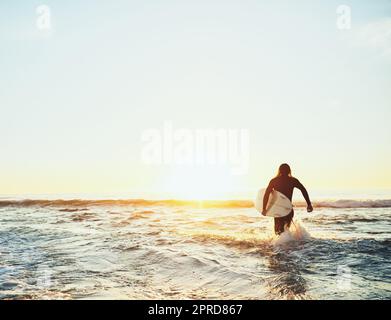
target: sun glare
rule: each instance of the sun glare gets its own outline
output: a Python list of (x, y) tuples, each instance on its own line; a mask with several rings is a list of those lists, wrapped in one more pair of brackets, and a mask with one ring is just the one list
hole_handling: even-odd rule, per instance
[(162, 190), (171, 198), (185, 200), (218, 200), (227, 199), (232, 190), (232, 176), (228, 168), (219, 168), (212, 166), (194, 167), (176, 166), (167, 176), (162, 184)]

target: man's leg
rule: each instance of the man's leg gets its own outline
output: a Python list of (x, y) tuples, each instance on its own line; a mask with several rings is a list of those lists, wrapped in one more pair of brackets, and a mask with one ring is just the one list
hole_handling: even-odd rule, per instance
[(294, 213), (293, 209), (286, 217), (283, 217), (287, 220), (285, 220), (285, 224), (284, 228), (290, 228), (291, 223), (293, 219)]
[(278, 235), (282, 233), (283, 231), (284, 233), (284, 217), (282, 218), (274, 218), (274, 230), (276, 235)]
[(274, 218), (274, 224), (275, 222), (274, 229), (276, 234), (278, 235), (284, 232), (285, 230), (285, 228), (289, 228), (291, 224), (294, 215), (294, 211), (292, 210), (287, 216), (278, 218)]

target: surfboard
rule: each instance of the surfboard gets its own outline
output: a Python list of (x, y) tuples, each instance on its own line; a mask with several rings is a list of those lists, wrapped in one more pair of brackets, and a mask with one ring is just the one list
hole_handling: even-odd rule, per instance
[[(269, 196), (269, 198), (266, 209), (266, 216), (275, 217), (283, 217), (287, 215), (292, 211), (293, 207), (292, 203), (288, 197), (281, 193), (275, 190), (273, 190)], [(258, 193), (254, 205), (258, 212), (262, 213), (263, 205), (263, 200), (265, 189), (261, 189)]]

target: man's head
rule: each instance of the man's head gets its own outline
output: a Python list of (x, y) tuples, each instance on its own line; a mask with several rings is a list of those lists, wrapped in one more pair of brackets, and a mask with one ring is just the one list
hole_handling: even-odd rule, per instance
[(291, 176), (291, 169), (289, 165), (285, 163), (283, 164), (281, 164), (278, 170), (278, 172), (277, 176)]

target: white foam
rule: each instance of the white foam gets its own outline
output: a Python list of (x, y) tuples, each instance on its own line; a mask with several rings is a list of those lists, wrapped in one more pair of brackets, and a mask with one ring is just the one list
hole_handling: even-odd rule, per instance
[(275, 246), (279, 246), (290, 243), (290, 242), (306, 240), (311, 238), (311, 237), (310, 233), (306, 230), (302, 222), (298, 219), (293, 219), (290, 228), (285, 230), (282, 234), (273, 239), (272, 244)]

